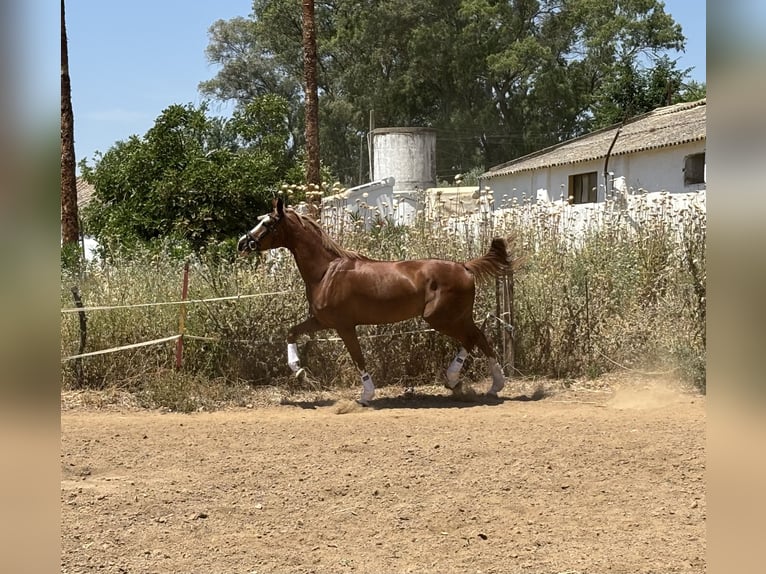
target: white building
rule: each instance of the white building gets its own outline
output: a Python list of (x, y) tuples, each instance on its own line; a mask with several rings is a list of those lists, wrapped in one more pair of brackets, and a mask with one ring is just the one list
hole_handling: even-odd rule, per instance
[(339, 193), (322, 198), (321, 222), (327, 228), (334, 228), (340, 232), (355, 221), (362, 221), (367, 229), (379, 218), (392, 219), (398, 223), (414, 219), (414, 208), (408, 210), (409, 206), (405, 203), (400, 203), (395, 197), (394, 187), (396, 182), (395, 177), (388, 177), (346, 189)]
[(659, 108), (630, 120), (623, 125), (614, 125), (493, 167), (479, 177), (481, 189), (492, 188), (497, 206), (515, 198), (519, 203), (525, 198), (534, 202), (539, 199), (553, 201), (563, 199), (575, 204), (602, 202), (615, 189), (632, 194), (643, 192), (687, 193), (706, 189), (706, 99)]

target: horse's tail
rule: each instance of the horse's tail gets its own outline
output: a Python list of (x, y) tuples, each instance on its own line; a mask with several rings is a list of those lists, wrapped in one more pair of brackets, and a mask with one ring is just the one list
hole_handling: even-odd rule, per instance
[(489, 250), (485, 255), (475, 258), (464, 263), (465, 268), (474, 275), (477, 281), (485, 280), (491, 277), (501, 276), (519, 267), (520, 259), (514, 259), (509, 252), (509, 245), (512, 246), (514, 242), (514, 236), (509, 236), (506, 238), (494, 238), (491, 243)]

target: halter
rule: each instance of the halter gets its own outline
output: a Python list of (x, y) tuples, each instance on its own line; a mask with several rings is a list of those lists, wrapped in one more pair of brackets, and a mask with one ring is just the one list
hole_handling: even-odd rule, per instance
[[(245, 234), (245, 238), (247, 239), (247, 246), (252, 251), (257, 250), (258, 246), (260, 240), (273, 230), (276, 225), (282, 218), (274, 218), (267, 214), (259, 217), (259, 223), (252, 229)], [(263, 233), (257, 234), (261, 229), (266, 229)]]

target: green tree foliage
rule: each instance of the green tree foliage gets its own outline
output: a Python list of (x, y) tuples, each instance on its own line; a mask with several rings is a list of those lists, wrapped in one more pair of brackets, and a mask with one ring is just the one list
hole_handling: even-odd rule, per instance
[(235, 112), (230, 120), (208, 116), (206, 106), (173, 105), (164, 110), (153, 126), (143, 137), (133, 136), (127, 140), (118, 142), (104, 154), (98, 156), (94, 167), (81, 163), (82, 176), (95, 187), (95, 197), (84, 213), (86, 231), (109, 250), (158, 239), (175, 239), (187, 242), (196, 251), (214, 240), (226, 240), (239, 235), (257, 216), (270, 208), (270, 201), (278, 186), (292, 177), (296, 164), (291, 154), (287, 101), (278, 95), (264, 95), (255, 98)]
[(631, 60), (621, 62), (610, 77), (606, 78), (595, 95), (595, 101), (591, 109), (594, 115), (592, 125), (596, 128), (612, 125), (631, 117), (651, 111), (656, 108), (686, 101), (692, 101), (705, 97), (704, 87), (694, 82), (685, 85), (684, 78), (688, 71), (682, 71), (675, 68), (675, 64), (666, 56), (659, 58), (654, 67), (643, 70)]
[[(653, 91), (652, 65), (641, 67), (638, 62), (659, 63), (661, 79), (683, 80), (684, 74), (660, 58), (667, 52), (683, 50), (685, 40), (680, 27), (656, 0), (316, 0), (316, 17), (319, 60), (320, 142), (323, 164), (347, 184), (358, 179), (361, 143), (367, 130), (370, 110), (374, 110), (375, 126), (425, 126), (437, 128), (437, 170), (440, 180), (482, 166), (491, 166), (586, 132), (610, 118), (626, 112), (618, 102), (612, 110), (605, 101), (620, 90), (608, 91), (604, 85), (622, 77), (628, 83), (627, 66), (641, 81), (634, 84), (637, 89)], [(258, 94), (279, 93), (289, 102), (293, 145), (303, 146), (302, 117), (300, 4), (290, 0), (254, 0), (252, 17), (216, 22), (211, 29), (208, 57), (221, 66), (221, 72), (199, 86), (204, 94), (245, 104)], [(701, 85), (692, 90), (676, 92), (673, 97), (699, 96)]]

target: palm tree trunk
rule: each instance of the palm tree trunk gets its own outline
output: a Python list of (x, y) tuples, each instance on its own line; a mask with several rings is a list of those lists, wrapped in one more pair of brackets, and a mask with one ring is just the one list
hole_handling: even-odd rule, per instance
[[(306, 175), (308, 186), (315, 185), (318, 192), (321, 184), (318, 127), (318, 99), (317, 76), (317, 57), (316, 34), (314, 10), (314, 0), (302, 0), (302, 23), (304, 58), (305, 98), (306, 126), (305, 130), (307, 153), (307, 170)], [(318, 198), (311, 193), (308, 198), (309, 205), (318, 210)]]
[(65, 20), (65, 1), (61, 0), (61, 227), (62, 241), (63, 245), (77, 244), (79, 237), (79, 229), (76, 178), (76, 166), (74, 144), (74, 124), (68, 61), (68, 47)]

